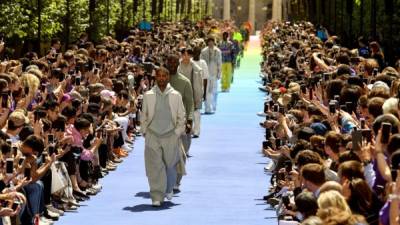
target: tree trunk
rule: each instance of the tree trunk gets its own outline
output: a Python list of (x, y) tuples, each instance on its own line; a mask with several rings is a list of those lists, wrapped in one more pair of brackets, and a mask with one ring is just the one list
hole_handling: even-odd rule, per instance
[(89, 20), (88, 35), (90, 40), (93, 40), (94, 36), (95, 29), (94, 20), (94, 14), (96, 7), (96, 0), (89, 0), (88, 11), (89, 9)]
[(146, 16), (146, 0), (142, 0), (142, 5), (143, 3), (142, 8), (142, 12), (143, 16), (142, 14), (143, 20)]
[(188, 18), (192, 19), (192, 0), (188, 0), (187, 7), (187, 12)]
[(211, 0), (205, 0), (205, 4), (204, 9), (205, 14), (208, 15), (209, 11), (208, 12), (210, 2), (209, 1)]
[(41, 36), (42, 22), (41, 18), (42, 4), (42, 0), (37, 0), (37, 5), (38, 21), (38, 32), (37, 36), (38, 40), (38, 51), (37, 51), (40, 55), (41, 49)]
[(185, 5), (186, 1), (185, 0), (181, 0), (180, 11), (181, 14), (184, 14), (185, 9)]
[(377, 2), (376, 0), (371, 0), (371, 36), (374, 38), (376, 38), (377, 34), (376, 29), (376, 24)]
[(138, 11), (139, 0), (133, 0), (133, 15), (135, 15)]
[(158, 16), (160, 20), (162, 15), (163, 14), (164, 6), (164, 0), (159, 0), (158, 11)]
[(363, 35), (363, 30), (364, 26), (363, 28), (364, 20), (364, 5), (365, 1), (363, 0), (361, 0), (360, 3), (360, 14), (359, 23), (360, 21), (359, 27), (359, 31), (360, 35)]
[(350, 47), (352, 44), (352, 28), (353, 12), (353, 0), (347, 0), (347, 5), (346, 7), (349, 20), (349, 39), (348, 43)]
[(71, 5), (71, 0), (66, 0), (66, 11), (64, 27), (65, 30), (64, 43), (65, 48), (66, 50), (70, 41), (70, 28), (71, 14), (70, 3)]
[(151, 14), (153, 20), (156, 16), (157, 14), (157, 0), (152, 0), (151, 3)]
[(107, 0), (106, 5), (106, 18), (107, 16), (106, 21), (107, 31), (107, 35), (110, 34), (110, 0)]

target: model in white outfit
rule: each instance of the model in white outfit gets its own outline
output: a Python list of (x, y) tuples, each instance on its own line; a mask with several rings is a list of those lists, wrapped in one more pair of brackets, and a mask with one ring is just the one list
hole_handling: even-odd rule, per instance
[(169, 72), (164, 68), (157, 69), (156, 78), (157, 85), (144, 94), (143, 101), (141, 123), (141, 131), (145, 137), (145, 161), (146, 173), (150, 188), (150, 195), (152, 200), (153, 206), (160, 206), (165, 197), (170, 200), (172, 198), (173, 188), (176, 183), (177, 177), (177, 166), (180, 159), (180, 149), (181, 145), (180, 138), (185, 131), (185, 111), (181, 95), (169, 85)]
[(204, 48), (201, 53), (201, 59), (205, 60), (208, 66), (209, 76), (208, 80), (206, 97), (205, 106), (205, 113), (207, 114), (212, 113), (216, 111), (217, 102), (218, 88), (218, 81), (221, 77), (222, 55), (220, 49), (215, 46), (215, 41), (212, 37), (207, 40), (208, 47)]
[[(208, 66), (205, 60), (201, 59), (198, 58), (199, 56), (196, 57), (196, 50), (194, 54), (193, 62), (202, 69), (201, 71), (201, 75), (203, 83), (203, 87), (207, 88), (207, 81), (209, 77), (209, 73)], [(201, 120), (201, 116), (200, 109), (194, 111), (193, 128), (193, 133), (194, 137), (198, 137), (200, 134)], [(197, 57), (198, 59), (199, 60), (195, 60)], [(204, 92), (207, 90), (205, 89), (203, 92)]]

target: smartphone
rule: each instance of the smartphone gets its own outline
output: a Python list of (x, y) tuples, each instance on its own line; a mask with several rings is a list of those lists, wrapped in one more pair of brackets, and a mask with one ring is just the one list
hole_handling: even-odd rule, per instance
[(38, 111), (34, 111), (34, 122), (37, 122), (39, 119), (39, 112)]
[(336, 112), (336, 103), (333, 101), (332, 100), (329, 104), (329, 110), (331, 114), (335, 114)]
[(346, 102), (345, 105), (346, 103), (346, 108), (348, 113), (351, 114), (352, 112), (353, 105), (352, 102)]
[(65, 123), (62, 123), (60, 129), (59, 127), (60, 132), (65, 132)]
[(356, 130), (352, 132), (352, 150), (355, 151), (360, 151), (362, 146), (362, 138), (363, 140), (362, 131), (360, 130)]
[(313, 89), (311, 85), (309, 88), (309, 99), (312, 100), (313, 98)]
[(81, 77), (75, 77), (75, 86), (79, 86), (81, 83)]
[(271, 137), (272, 133), (271, 135), (271, 130), (268, 128), (266, 128), (265, 131), (265, 136), (267, 140)]
[(360, 118), (360, 123), (361, 129), (364, 129), (365, 125), (366, 125), (365, 118)]
[(8, 108), (8, 93), (2, 93), (2, 108)]
[(14, 162), (12, 158), (8, 158), (6, 161), (6, 174), (8, 175), (12, 175), (13, 173), (14, 166), (13, 163)]
[(279, 112), (279, 105), (278, 104), (274, 104), (273, 111), (275, 112)]
[(374, 68), (373, 71), (373, 76), (377, 76), (378, 72), (378, 68)]
[(282, 201), (285, 206), (286, 209), (291, 210), (290, 203), (290, 201), (289, 196), (284, 196), (283, 198), (282, 196)]
[(99, 69), (97, 68), (95, 68), (93, 72), (95, 75), (99, 74)]
[(389, 142), (390, 133), (392, 128), (392, 125), (389, 123), (382, 123), (381, 128), (382, 135), (381, 138), (381, 143), (386, 144)]
[(361, 130), (363, 139), (367, 141), (368, 142), (372, 142), (372, 131), (369, 129), (363, 129)]
[(48, 148), (48, 153), (50, 156), (54, 154), (55, 152), (55, 146), (53, 145), (49, 145)]
[(334, 100), (338, 102), (339, 102), (340, 98), (340, 95), (334, 95)]
[(306, 95), (307, 89), (306, 85), (301, 85), (301, 91), (304, 95), (305, 93)]
[(323, 76), (323, 81), (326, 82), (329, 80), (329, 74), (328, 73), (324, 73)]
[(22, 165), (22, 164), (25, 159), (25, 157), (20, 157), (18, 164), (18, 165)]
[(266, 102), (264, 104), (264, 113), (267, 113), (269, 110), (269, 104), (270, 103)]
[(48, 134), (48, 143), (54, 143), (54, 135), (52, 134)]
[(26, 179), (29, 180), (31, 179), (31, 168), (25, 168), (24, 173), (24, 177), (28, 178)]
[(279, 113), (281, 114), (285, 114), (285, 109), (282, 105), (282, 107), (279, 107)]
[(18, 147), (16, 146), (12, 146), (13, 154), (15, 158), (18, 152)]
[(291, 161), (286, 161), (285, 164), (285, 169), (287, 173), (291, 172), (293, 170), (293, 166)]
[(19, 203), (18, 202), (14, 202), (12, 205), (12, 207), (11, 207), (13, 211), (17, 210), (17, 209), (19, 205)]
[(277, 138), (275, 140), (275, 145), (277, 149), (281, 147), (283, 143), (283, 141), (281, 139)]
[(267, 149), (269, 146), (268, 144), (270, 143), (267, 141), (263, 141), (262, 145), (263, 149)]
[(96, 137), (98, 138), (102, 138), (103, 134), (103, 129), (102, 131), (101, 129), (96, 132)]

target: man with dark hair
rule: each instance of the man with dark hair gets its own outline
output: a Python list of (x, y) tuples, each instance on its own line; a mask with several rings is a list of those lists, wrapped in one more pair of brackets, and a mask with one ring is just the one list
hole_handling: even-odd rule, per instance
[(333, 160), (331, 167), (332, 170), (337, 171), (337, 164), (339, 157), (339, 152), (341, 140), (341, 134), (333, 131), (331, 131), (327, 133), (325, 137), (325, 144), (324, 148), (325, 152), (329, 157), (329, 158)]
[[(176, 55), (170, 55), (167, 60), (167, 66), (170, 76), (169, 80), (170, 84), (174, 89), (180, 93), (182, 98), (186, 114), (186, 132), (182, 133), (182, 138), (181, 136), (182, 143), (186, 153), (189, 149), (191, 139), (190, 138), (192, 126), (194, 105), (193, 90), (189, 79), (188, 79), (177, 71), (179, 63), (179, 57)], [(177, 184), (174, 188), (176, 191), (179, 190), (180, 181), (181, 181), (183, 174), (178, 172)]]
[(221, 50), (215, 46), (215, 42), (214, 38), (210, 37), (207, 41), (207, 47), (203, 49), (200, 55), (201, 59), (205, 60), (207, 64), (209, 72), (209, 77), (208, 77), (206, 94), (205, 105), (205, 113), (210, 114), (216, 111), (217, 102), (218, 88), (218, 81), (221, 76), (222, 57)]
[(326, 180), (325, 178), (325, 174), (323, 165), (318, 164), (314, 163), (310, 163), (302, 167), (301, 172), (302, 181), (305, 188), (312, 192), (317, 199), (320, 193), (320, 188)]
[(25, 224), (24, 222), (31, 221), (26, 224), (30, 224), (36, 219), (40, 217), (43, 212), (44, 198), (44, 187), (43, 183), (40, 179), (47, 174), (49, 170), (51, 165), (56, 161), (56, 154), (44, 158), (42, 154), (45, 148), (44, 143), (42, 139), (34, 135), (30, 135), (22, 144), (20, 150), (25, 157), (22, 167), (21, 171), (29, 171), (31, 179), (31, 182), (23, 188), (23, 189), (26, 194), (29, 204), (28, 203), (29, 210), (25, 210), (23, 218), (28, 220), (21, 223)]
[(221, 88), (222, 92), (229, 92), (231, 83), (233, 78), (233, 68), (235, 61), (236, 56), (235, 55), (235, 48), (233, 44), (230, 40), (228, 40), (229, 35), (226, 31), (223, 34), (223, 40), (219, 45), (219, 49), (221, 50), (222, 56), (222, 69)]
[(143, 98), (142, 114), (141, 119), (141, 131), (145, 137), (145, 159), (146, 173), (150, 188), (150, 194), (153, 206), (159, 207), (164, 200), (165, 196), (170, 201), (173, 195), (173, 188), (176, 183), (177, 177), (177, 165), (180, 159), (180, 138), (185, 129), (185, 111), (182, 97), (179, 92), (173, 89), (169, 82), (170, 78), (169, 71), (162, 67), (156, 70), (156, 85), (150, 91), (146, 92)]

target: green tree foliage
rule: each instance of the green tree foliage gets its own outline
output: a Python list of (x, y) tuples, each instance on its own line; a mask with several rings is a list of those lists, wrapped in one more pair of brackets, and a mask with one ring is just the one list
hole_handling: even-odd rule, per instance
[[(198, 19), (205, 15), (205, 8), (206, 0), (6, 0), (4, 1), (0, 0), (0, 33), (4, 33), (9, 43), (14, 43), (18, 45), (27, 40), (37, 43), (40, 29), (40, 42), (47, 42), (55, 37), (59, 37), (65, 42), (73, 43), (79, 36), (82, 32), (90, 32), (90, 36), (95, 42), (99, 41), (102, 36), (109, 35), (117, 36), (123, 35), (137, 22), (141, 20), (144, 16), (150, 20), (178, 20), (186, 18), (193, 19)], [(93, 12), (89, 13), (89, 2), (95, 3)], [(176, 12), (177, 2), (180, 3), (180, 10)], [(89, 15), (92, 15), (92, 24), (90, 24)], [(152, 18), (151, 14), (152, 7), (155, 14)], [(41, 26), (39, 30), (39, 13)]]
[[(360, 36), (379, 40), (386, 53), (387, 58), (393, 62), (394, 56), (400, 54), (398, 47), (400, 44), (400, 14), (396, 12), (400, 9), (400, 0), (291, 0), (291, 13), (290, 18), (294, 20), (308, 20), (316, 24), (322, 24), (330, 31), (342, 37), (343, 44), (354, 47), (357, 43), (357, 38)], [(373, 12), (376, 12), (376, 24), (371, 23)], [(377, 6), (372, 6), (374, 1)], [(374, 31), (376, 28), (376, 34)]]

